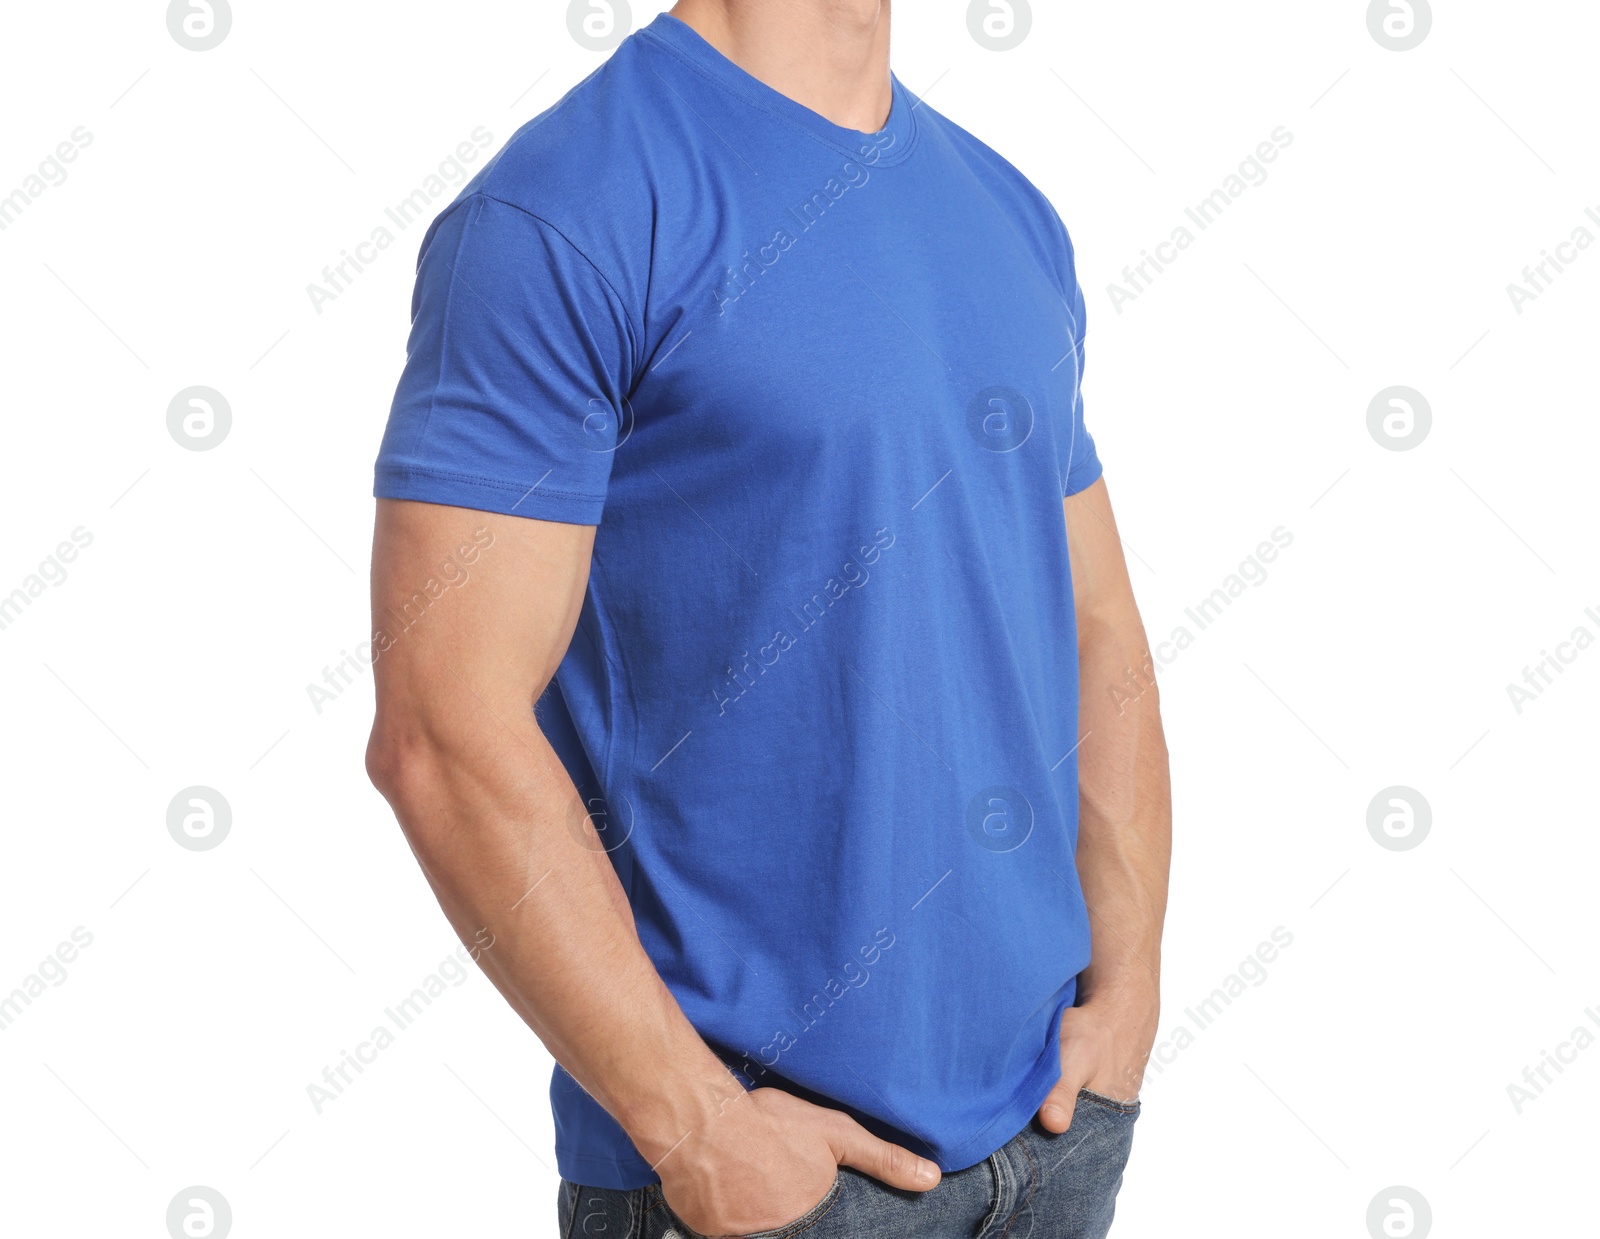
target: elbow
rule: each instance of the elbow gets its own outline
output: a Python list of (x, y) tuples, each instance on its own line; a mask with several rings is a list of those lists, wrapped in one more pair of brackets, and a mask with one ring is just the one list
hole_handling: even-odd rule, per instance
[(414, 723), (399, 723), (380, 714), (373, 726), (365, 754), (366, 773), (374, 788), (390, 803), (403, 823), (412, 815), (409, 811), (427, 796), (430, 788), (437, 789), (440, 766), (438, 748)]
[(397, 789), (404, 763), (403, 733), (396, 720), (389, 718), (380, 710), (373, 723), (365, 753), (365, 768), (369, 780), (376, 790), (388, 800), (394, 800), (393, 792)]
[(393, 801), (392, 789), (397, 786), (401, 764), (400, 756), (393, 741), (383, 734), (381, 725), (375, 725), (369, 738), (365, 755), (365, 767), (368, 778), (373, 786), (386, 800)]
[(451, 764), (438, 743), (413, 724), (400, 728), (387, 726), (380, 717), (369, 739), (365, 759), (367, 777), (391, 807), (394, 818), (418, 862), (430, 874), (448, 867), (447, 861), (457, 841), (450, 825), (457, 817), (449, 774)]

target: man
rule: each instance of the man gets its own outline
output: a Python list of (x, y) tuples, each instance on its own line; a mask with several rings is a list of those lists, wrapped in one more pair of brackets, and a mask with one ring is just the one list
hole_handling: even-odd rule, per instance
[(377, 716), (367, 762), (457, 933), (552, 1055), (562, 1235), (1104, 1236), (1129, 1149), (1143, 1067), (1154, 1033), (1170, 827), (1166, 759), (1146, 645), (1080, 394), (1085, 314), (1069, 238), (1049, 203), (1005, 160), (908, 93), (888, 71), (889, 0), (682, 0), (506, 145), (431, 226), (420, 259), (409, 353), (376, 469)]

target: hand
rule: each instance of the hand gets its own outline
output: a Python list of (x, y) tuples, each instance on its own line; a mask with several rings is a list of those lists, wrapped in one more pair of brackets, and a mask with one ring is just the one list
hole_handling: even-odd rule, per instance
[(1156, 1031), (1159, 1012), (1159, 993), (1153, 983), (1114, 991), (1103, 991), (1080, 1006), (1067, 1009), (1062, 1015), (1060, 1043), (1061, 1077), (1041, 1107), (1038, 1118), (1048, 1131), (1059, 1133), (1067, 1131), (1072, 1120), (1079, 1090), (1084, 1088), (1114, 1100), (1131, 1102), (1137, 1097)]
[(685, 1225), (704, 1236), (737, 1236), (778, 1228), (804, 1215), (828, 1194), (840, 1166), (850, 1166), (899, 1189), (924, 1192), (940, 1182), (939, 1167), (899, 1146), (880, 1140), (842, 1112), (814, 1105), (777, 1089), (760, 1087), (735, 1100), (658, 1166), (665, 1200)]

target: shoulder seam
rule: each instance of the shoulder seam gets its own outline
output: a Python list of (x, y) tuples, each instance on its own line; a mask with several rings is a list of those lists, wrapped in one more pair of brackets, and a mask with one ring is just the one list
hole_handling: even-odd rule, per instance
[(561, 239), (569, 249), (584, 261), (601, 281), (622, 310), (624, 323), (627, 328), (634, 357), (635, 368), (641, 364), (642, 325), (635, 324), (633, 311), (614, 283), (591, 257), (558, 227), (554, 223), (533, 211), (479, 188), (471, 196), (498, 203), (533, 220)]

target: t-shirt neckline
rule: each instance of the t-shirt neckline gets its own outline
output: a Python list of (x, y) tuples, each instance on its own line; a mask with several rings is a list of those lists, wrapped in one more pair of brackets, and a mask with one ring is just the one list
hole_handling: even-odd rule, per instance
[(906, 158), (911, 151), (916, 130), (915, 108), (918, 102), (891, 71), (891, 111), (882, 129), (874, 133), (855, 130), (838, 124), (762, 82), (720, 52), (684, 21), (663, 12), (641, 31), (730, 93), (800, 128), (850, 156), (870, 156), (873, 167), (889, 166)]

